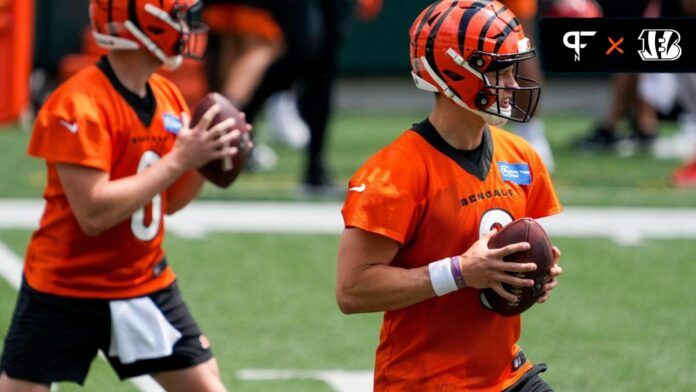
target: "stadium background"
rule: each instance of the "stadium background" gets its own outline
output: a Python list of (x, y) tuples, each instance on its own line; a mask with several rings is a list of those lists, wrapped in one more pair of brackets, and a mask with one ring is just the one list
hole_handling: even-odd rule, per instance
[[(696, 299), (692, 291), (694, 275), (696, 191), (671, 188), (668, 178), (678, 161), (654, 161), (646, 152), (623, 157), (611, 153), (586, 155), (570, 148), (571, 140), (588, 132), (609, 101), (608, 75), (551, 75), (542, 93), (547, 133), (558, 162), (554, 178), (562, 202), (572, 211), (610, 227), (614, 234), (577, 227), (576, 234), (551, 231), (553, 241), (563, 250), (564, 277), (550, 302), (525, 313), (522, 345), (528, 357), (551, 365), (545, 378), (560, 391), (616, 391), (691, 390), (695, 389)], [(193, 312), (212, 342), (226, 383), (232, 391), (335, 391), (317, 378), (259, 381), (244, 380), (244, 369), (370, 371), (378, 335), (381, 315), (342, 316), (336, 307), (333, 292), (338, 232), (305, 230), (290, 234), (259, 230), (243, 233), (221, 229), (197, 237), (171, 233), (165, 246)], [(330, 164), (339, 180), (343, 183), (366, 158), (428, 113), (431, 97), (412, 88), (407, 71), (407, 26), (426, 1), (387, 2), (381, 16), (372, 24), (356, 23), (341, 55), (342, 72), (337, 91), (338, 108), (330, 132)], [(0, 241), (20, 260), (32, 231), (25, 225), (13, 224), (12, 213), (22, 211), (25, 202), (38, 199), (45, 181), (43, 163), (24, 156), (29, 133), (19, 125), (0, 131), (0, 199)], [(301, 153), (276, 145), (281, 163), (272, 172), (247, 174), (231, 189), (222, 191), (207, 185), (202, 201), (225, 201), (236, 204), (216, 204), (215, 208), (224, 209), (255, 201), (271, 210), (281, 201), (284, 210), (296, 210), (298, 221), (308, 216), (295, 198)], [(88, 17), (70, 0), (38, 0), (36, 64), (52, 72), (60, 55), (78, 50), (79, 33)], [(119, 382), (103, 361), (95, 361), (86, 391), (136, 390), (132, 384)], [(13, 286), (0, 280), (0, 334), (4, 337), (16, 296)], [(622, 233), (647, 231), (652, 223), (637, 218), (648, 212), (654, 212), (652, 225), (671, 226), (672, 230), (627, 238)], [(337, 218), (340, 202), (323, 200), (316, 208), (332, 210)], [(675, 124), (668, 121), (661, 124), (663, 133), (675, 132)], [(620, 226), (607, 217), (617, 213), (626, 218)], [(0, 264), (6, 266), (11, 257), (4, 252)], [(60, 391), (78, 390), (71, 385), (62, 385)], [(260, 264), (266, 266), (263, 274), (257, 273)], [(265, 138), (262, 124), (259, 138)]]

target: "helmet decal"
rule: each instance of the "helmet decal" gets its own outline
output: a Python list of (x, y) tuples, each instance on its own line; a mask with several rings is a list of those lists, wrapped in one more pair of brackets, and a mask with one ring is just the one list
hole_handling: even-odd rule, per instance
[[(454, 8), (459, 2), (456, 0), (451, 3), (449, 8), (443, 13), (438, 17), (430, 32), (428, 36), (427, 43), (425, 49), (425, 57), (428, 61), (428, 63), (435, 64), (435, 54), (434, 47), (437, 34), (446, 18)], [(437, 68), (431, 68), (435, 75), (441, 78), (442, 76), (440, 72)]]
[(466, 34), (470, 22), (477, 13), (484, 9), (487, 3), (486, 1), (479, 1), (464, 7), (466, 10), (462, 16), (459, 23), (459, 27), (458, 40), (460, 52), (464, 54), (464, 49)]

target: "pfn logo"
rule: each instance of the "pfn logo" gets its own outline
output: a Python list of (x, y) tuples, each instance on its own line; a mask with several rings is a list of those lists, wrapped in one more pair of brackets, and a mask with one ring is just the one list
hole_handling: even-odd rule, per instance
[(580, 55), (581, 49), (584, 49), (588, 44), (581, 42), (581, 37), (589, 37), (593, 36), (598, 32), (594, 31), (570, 31), (565, 34), (563, 38), (563, 42), (565, 47), (574, 50), (575, 54), (574, 59), (576, 62), (580, 61)]
[(672, 61), (676, 60), (681, 56), (682, 52), (681, 48), (678, 44), (681, 38), (678, 31), (670, 29), (644, 29), (638, 37), (642, 42), (643, 49), (638, 51), (640, 56), (643, 61)]

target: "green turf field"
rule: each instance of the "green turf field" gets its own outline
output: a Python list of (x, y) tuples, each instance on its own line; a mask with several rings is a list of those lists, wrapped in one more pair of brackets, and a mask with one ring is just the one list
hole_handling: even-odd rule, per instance
[[(200, 324), (213, 344), (226, 385), (233, 391), (332, 391), (327, 385), (317, 381), (242, 381), (236, 377), (240, 369), (324, 369), (371, 370), (381, 318), (379, 314), (346, 316), (339, 313), (333, 296), (337, 235), (213, 234), (197, 241), (170, 236), (165, 243), (170, 262), (179, 275), (181, 288)], [(696, 358), (696, 298), (692, 291), (695, 268), (696, 241), (652, 240), (628, 248), (603, 239), (556, 239), (564, 255), (561, 262), (566, 271), (550, 302), (525, 313), (522, 344), (529, 359), (550, 364), (545, 378), (559, 391), (688, 391), (696, 389), (696, 374), (692, 371)], [(655, 162), (644, 153), (625, 159), (610, 154), (590, 155), (574, 152), (567, 146), (572, 138), (587, 131), (591, 122), (576, 115), (547, 117), (547, 131), (556, 154), (557, 168), (554, 178), (562, 201), (567, 205), (696, 207), (696, 192), (669, 188), (668, 177), (678, 162)], [(362, 161), (424, 115), (340, 115), (334, 123), (330, 143), (331, 163), (338, 178), (344, 182)], [(202, 196), (207, 199), (248, 200), (294, 200), (302, 156), (296, 152), (278, 147), (281, 165), (270, 173), (246, 174), (231, 190), (223, 191), (208, 187)], [(29, 133), (14, 130), (0, 132), (3, 154), (0, 158), (0, 197), (38, 198), (44, 186), (44, 163), (24, 156)], [(95, 360), (85, 391), (135, 391), (130, 383), (119, 383), (106, 364)], [(0, 337), (5, 335), (16, 294), (6, 282), (0, 279)], [(21, 256), (29, 238), (29, 231), (0, 230), (0, 240)], [(65, 384), (60, 391), (81, 390)], [(262, 276), (257, 273), (259, 264), (267, 268)]]
[[(652, 159), (644, 153), (627, 158), (620, 158), (613, 154), (581, 154), (569, 147), (570, 141), (580, 135), (584, 135), (593, 124), (587, 117), (569, 114), (546, 117), (547, 133), (555, 153), (557, 164), (554, 180), (562, 201), (567, 205), (660, 206), (696, 206), (696, 190), (689, 191), (671, 188), (668, 183), (671, 172), (679, 162), (660, 162)], [(426, 113), (409, 115), (369, 115), (363, 116), (352, 114), (338, 115), (333, 123), (329, 141), (329, 160), (338, 181), (344, 183), (365, 159), (399, 135), (413, 123), (422, 120)], [(300, 175), (303, 153), (276, 146), (279, 157), (279, 165), (271, 172), (245, 174), (235, 186), (227, 190), (221, 190), (209, 185), (202, 196), (208, 199), (237, 200), (241, 199), (284, 200), (293, 200), (297, 198), (297, 185)], [(42, 161), (25, 157), (29, 133), (13, 129), (0, 133), (0, 144), (3, 148), (3, 155), (0, 159), (0, 197), (37, 197), (41, 193), (45, 179)], [(666, 124), (666, 132), (674, 131), (674, 124)], [(263, 141), (267, 136), (261, 132), (258, 137)]]
[[(238, 370), (246, 368), (282, 369), (331, 369), (364, 370), (371, 369), (381, 316), (375, 315), (342, 316), (335, 305), (333, 293), (337, 240), (336, 236), (217, 234), (202, 240), (185, 240), (171, 236), (167, 242), (170, 260), (179, 276), (181, 288), (200, 324), (213, 343), (226, 384), (235, 391), (330, 391), (329, 387), (316, 381), (251, 382), (238, 380), (235, 376)], [(560, 391), (687, 391), (696, 388), (693, 365), (696, 361), (696, 334), (692, 328), (696, 323), (696, 297), (692, 295), (692, 278), (696, 273), (692, 255), (696, 252), (696, 242), (650, 241), (638, 247), (621, 247), (605, 240), (561, 240), (555, 241), (564, 253), (563, 263), (565, 274), (551, 301), (530, 310), (524, 317), (522, 346), (531, 360), (548, 362), (550, 369), (544, 377)], [(133, 389), (128, 383), (118, 384), (106, 364), (96, 361), (87, 385), (89, 391), (119, 391)], [(0, 334), (4, 334), (14, 300), (14, 291), (3, 281), (0, 286)], [(27, 241), (28, 232), (0, 230), (0, 239), (21, 253)], [(259, 263), (267, 267), (263, 276), (258, 274)], [(77, 390), (67, 386), (63, 390)]]

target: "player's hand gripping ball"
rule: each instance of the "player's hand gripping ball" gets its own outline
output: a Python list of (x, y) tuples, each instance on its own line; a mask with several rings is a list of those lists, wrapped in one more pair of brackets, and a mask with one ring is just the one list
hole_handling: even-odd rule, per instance
[(250, 129), (241, 112), (226, 98), (220, 94), (216, 93), (208, 93), (199, 103), (193, 115), (191, 122), (191, 127), (195, 126), (210, 107), (217, 103), (220, 107), (220, 110), (211, 123), (209, 127), (212, 127), (221, 122), (229, 118), (235, 118), (235, 125), (228, 130), (239, 130), (242, 135), (239, 139), (239, 144), (232, 146), (240, 148), (238, 153), (231, 158), (227, 159), (217, 159), (209, 162), (198, 170), (209, 181), (222, 188), (226, 188), (234, 182), (247, 162), (252, 149), (248, 148), (251, 135)]
[(535, 304), (538, 299), (544, 295), (543, 285), (551, 279), (550, 270), (553, 265), (553, 256), (552, 245), (545, 231), (536, 221), (530, 218), (522, 218), (512, 222), (505, 226), (491, 238), (488, 244), (489, 249), (495, 249), (519, 242), (528, 242), (530, 246), (529, 250), (513, 253), (503, 258), (504, 262), (533, 263), (537, 264), (537, 269), (529, 272), (515, 274), (520, 278), (533, 280), (535, 284), (531, 287), (517, 287), (502, 282), (503, 288), (519, 297), (519, 302), (513, 304), (501, 297), (492, 289), (485, 289), (480, 292), (480, 299), (483, 306), (492, 311), (504, 316), (511, 316), (519, 314), (525, 311)]

